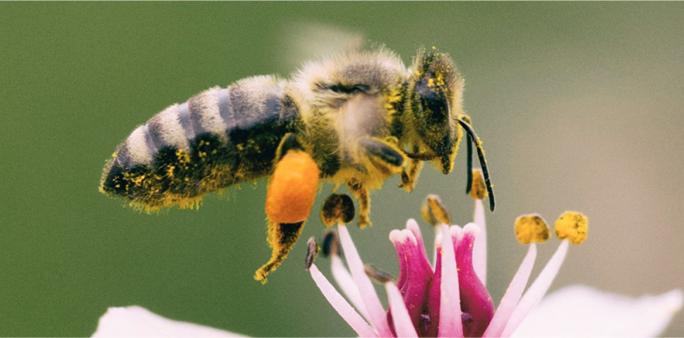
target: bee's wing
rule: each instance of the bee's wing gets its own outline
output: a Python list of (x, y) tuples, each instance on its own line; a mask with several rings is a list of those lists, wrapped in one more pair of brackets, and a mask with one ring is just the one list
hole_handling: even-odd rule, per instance
[(279, 66), (283, 68), (291, 70), (296, 68), (308, 60), (327, 57), (349, 51), (360, 50), (364, 47), (366, 39), (361, 33), (348, 29), (320, 23), (307, 22), (298, 23), (290, 24), (282, 30), (285, 35), (281, 40), (283, 45), (280, 50), (286, 51), (284, 55), (278, 55)]

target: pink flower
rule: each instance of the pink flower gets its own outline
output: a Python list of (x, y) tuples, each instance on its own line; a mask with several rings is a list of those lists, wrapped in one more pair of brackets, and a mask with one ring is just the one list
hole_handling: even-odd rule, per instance
[[(362, 337), (379, 336), (495, 337), (521, 334), (535, 336), (560, 336), (569, 332), (586, 336), (609, 335), (654, 336), (661, 332), (682, 304), (682, 294), (678, 289), (659, 296), (634, 299), (607, 294), (584, 287), (575, 286), (557, 292), (539, 306), (543, 313), (532, 311), (539, 305), (558, 272), (568, 252), (569, 244), (581, 242), (586, 235), (586, 219), (579, 213), (564, 213), (556, 223), (556, 232), (562, 240), (556, 251), (530, 286), (526, 289), (537, 255), (536, 241), (549, 234), (542, 218), (536, 215), (521, 217), (516, 221), (516, 236), (520, 240), (531, 245), (496, 309), (486, 286), (486, 229), (484, 208), (480, 199), (476, 199), (474, 222), (461, 227), (436, 224), (435, 249), (432, 262), (428, 259), (422, 234), (416, 221), (411, 219), (403, 230), (391, 230), (389, 237), (394, 246), (399, 264), (399, 276), (396, 282), (376, 269), (364, 265), (344, 224), (338, 224), (339, 241), (345, 254), (347, 268), (341, 258), (332, 249), (331, 262), (332, 274), (344, 296), (336, 290), (315, 264), (311, 264), (309, 271), (315, 283), (332, 306), (357, 334)], [(373, 276), (384, 285), (389, 309), (385, 310), (368, 275)], [(638, 316), (649, 316), (649, 323), (636, 326)], [(595, 316), (587, 317), (580, 314), (592, 312), (592, 309), (602, 309)], [(577, 330), (566, 330), (567, 325), (581, 328)], [(575, 225), (583, 221), (583, 228)], [(543, 315), (553, 313), (555, 317)]]

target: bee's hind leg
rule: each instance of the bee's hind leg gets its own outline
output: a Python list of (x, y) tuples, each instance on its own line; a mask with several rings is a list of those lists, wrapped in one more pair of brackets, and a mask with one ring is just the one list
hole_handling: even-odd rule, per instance
[(279, 267), (285, 259), (301, 233), (305, 221), (309, 214), (315, 200), (320, 172), (316, 163), (313, 159), (298, 143), (293, 134), (288, 134), (282, 140), (277, 151), (275, 168), (269, 182), (265, 206), (267, 218), (268, 233), (267, 238), (268, 243), (272, 250), (270, 259), (255, 272), (254, 278), (258, 281), (265, 283), (268, 275)]

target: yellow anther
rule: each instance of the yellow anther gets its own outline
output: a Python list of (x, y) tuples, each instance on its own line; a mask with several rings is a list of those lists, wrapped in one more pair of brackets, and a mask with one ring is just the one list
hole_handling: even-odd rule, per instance
[(432, 225), (445, 224), (451, 224), (449, 215), (441, 200), (439, 196), (432, 194), (427, 196), (425, 201), (421, 209), (421, 214), (424, 220)]
[(323, 224), (327, 227), (342, 223), (348, 223), (352, 221), (355, 213), (354, 205), (351, 197), (345, 194), (331, 194), (325, 201), (320, 214)]
[(481, 169), (472, 169), (472, 185), (470, 193), (470, 196), (474, 199), (482, 200), (487, 197), (488, 194)]
[(307, 251), (305, 259), (305, 268), (308, 270), (314, 262), (315, 259), (320, 249), (316, 242), (314, 237), (310, 237), (307, 241)]
[(586, 215), (576, 211), (566, 211), (555, 221), (555, 228), (556, 236), (561, 239), (566, 239), (575, 244), (580, 244), (587, 239), (588, 231), (588, 219)]
[(522, 215), (516, 218), (514, 227), (516, 238), (521, 244), (540, 243), (546, 241), (549, 237), (549, 229), (547, 223), (540, 214), (527, 214), (526, 215)]

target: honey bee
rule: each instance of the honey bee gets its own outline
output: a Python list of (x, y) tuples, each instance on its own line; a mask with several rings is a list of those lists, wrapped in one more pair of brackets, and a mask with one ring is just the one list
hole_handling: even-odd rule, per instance
[[(393, 175), (400, 175), (402, 189), (412, 191), (425, 161), (429, 162), (445, 174), (451, 173), (461, 140), (467, 139), (468, 186), (465, 191), (470, 191), (473, 145), (476, 150), (489, 195), (490, 210), (494, 210), (495, 202), (483, 148), (462, 105), (463, 80), (449, 55), (435, 48), (419, 50), (411, 66), (407, 68), (396, 54), (384, 48), (362, 51), (352, 51), (306, 64), (288, 80), (270, 75), (245, 78), (224, 88), (213, 87), (179, 104), (171, 105), (134, 130), (118, 147), (104, 168), (99, 187), (104, 194), (125, 197), (133, 207), (149, 211), (171, 206), (186, 208), (197, 206), (203, 195), (242, 182), (269, 176), (265, 209), (268, 231), (267, 240), (272, 250), (271, 258), (255, 272), (255, 279), (264, 282), (268, 274), (280, 266), (296, 241), (311, 210), (321, 183), (332, 183), (337, 187), (346, 185), (358, 203), (358, 223), (362, 228), (370, 224), (370, 192), (381, 187), (386, 179)], [(324, 223), (330, 223), (325, 210), (321, 214)]]

